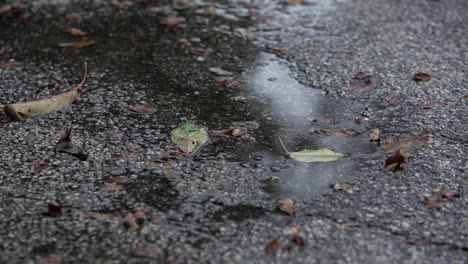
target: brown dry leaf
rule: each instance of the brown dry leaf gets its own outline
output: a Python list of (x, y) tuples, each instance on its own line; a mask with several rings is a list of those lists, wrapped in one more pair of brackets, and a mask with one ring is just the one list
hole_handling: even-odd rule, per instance
[(88, 214), (88, 216), (94, 219), (103, 220), (108, 220), (113, 218), (114, 216), (113, 214), (107, 213), (100, 213), (92, 212)]
[(451, 199), (459, 196), (458, 192), (456, 190), (452, 190), (446, 187), (443, 187), (439, 192), (442, 197), (447, 199)]
[(414, 75), (413, 80), (418, 82), (422, 81), (420, 82), (427, 82), (431, 80), (431, 75), (430, 75), (426, 73), (419, 72)]
[(181, 38), (183, 39), (179, 39), (179, 44), (183, 47), (189, 46), (190, 44), (190, 43), (187, 39)]
[(285, 199), (279, 200), (277, 201), (278, 207), (278, 209), (290, 215), (290, 216), (294, 216), (293, 215), (295, 211), (295, 202), (291, 199), (287, 198), (289, 199)]
[(265, 248), (265, 253), (268, 255), (275, 255), (277, 251), (280, 247), (280, 244), (277, 239), (272, 239)]
[(399, 92), (395, 91), (390, 92), (388, 95), (386, 95), (384, 99), (391, 104), (395, 104), (400, 98), (401, 97)]
[(10, 11), (12, 8), (12, 6), (8, 4), (6, 4), (1, 7), (0, 8), (0, 14), (6, 13)]
[(343, 91), (346, 93), (360, 93), (368, 91), (376, 87), (376, 86), (375, 82), (370, 79), (367, 79), (364, 84), (348, 87), (343, 88)]
[(369, 136), (372, 141), (378, 141), (380, 140), (381, 130), (377, 128), (375, 129), (374, 129), (370, 132)]
[(404, 170), (404, 164), (406, 163), (406, 159), (405, 158), (400, 152), (400, 150), (397, 150), (394, 155), (391, 156), (386, 159), (385, 164), (385, 169), (389, 171), (395, 172), (398, 170)]
[(439, 208), (440, 206), (440, 202), (442, 201), (442, 197), (440, 193), (441, 192), (438, 192), (428, 198), (427, 199), (424, 205), (426, 208), (430, 209), (435, 208)]
[(88, 33), (77, 28), (69, 27), (71, 28), (67, 28), (65, 31), (74, 36), (86, 36), (87, 34)]
[(335, 191), (339, 191), (351, 189), (351, 186), (347, 184), (336, 184), (333, 186), (333, 190)]
[(58, 217), (62, 215), (62, 210), (60, 206), (55, 204), (49, 203), (48, 206), (48, 210), (47, 212), (43, 212), (42, 215), (52, 217)]
[(150, 114), (154, 113), (155, 110), (153, 106), (149, 104), (143, 104), (141, 105), (137, 105), (129, 107), (129, 109), (132, 113), (145, 114)]
[(371, 75), (365, 72), (359, 72), (352, 78), (354, 79), (361, 80), (365, 80), (370, 78), (371, 76)]
[(457, 102), (433, 102), (431, 103), (417, 104), (416, 107), (422, 109), (431, 109), (435, 107), (440, 107), (453, 106), (457, 105)]
[(352, 129), (348, 129), (342, 128), (344, 129), (332, 130), (321, 130), (319, 131), (328, 136), (334, 137), (339, 136), (350, 136), (355, 135), (360, 133), (362, 132)]
[(177, 29), (185, 27), (184, 21), (185, 23), (185, 18), (182, 17), (170, 16), (160, 20), (160, 24), (165, 26), (170, 29)]
[(265, 49), (268, 51), (276, 53), (283, 53), (284, 51), (284, 49), (283, 48), (271, 46), (267, 45), (266, 47), (265, 45)]
[(65, 14), (65, 18), (69, 21), (71, 22), (79, 20), (81, 17), (79, 13), (70, 13), (66, 15)]
[(429, 138), (429, 134), (427, 132), (423, 132), (419, 134), (403, 134), (399, 136), (392, 141), (388, 142), (383, 148), (384, 152), (389, 153), (389, 152), (393, 152), (397, 150), (407, 151), (408, 150), (416, 148), (419, 148), (423, 146), (427, 143)]
[(87, 47), (95, 44), (95, 41), (94, 41), (80, 40), (82, 41), (73, 42), (63, 43), (59, 43), (58, 46), (64, 48), (70, 48), (79, 49)]

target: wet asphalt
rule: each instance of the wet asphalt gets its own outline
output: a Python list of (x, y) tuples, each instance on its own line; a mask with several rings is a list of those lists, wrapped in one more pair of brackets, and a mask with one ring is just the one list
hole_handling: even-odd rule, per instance
[[(467, 108), (468, 2), (461, 0), (368, 1), (240, 1), (191, 1), (33, 1), (20, 5), (5, 1), (0, 7), (11, 4), (13, 9), (0, 12), (0, 104), (41, 99), (67, 91), (81, 81), (83, 62), (88, 62), (88, 79), (77, 100), (64, 110), (30, 118), (24, 123), (9, 123), (4, 115), (0, 113), (0, 263), (466, 263), (468, 258), (468, 135)], [(169, 137), (172, 130), (185, 121), (192, 121), (214, 131), (255, 123), (259, 126), (241, 136), (210, 136), (210, 142), (193, 157), (184, 157)], [(385, 162), (393, 153), (384, 151), (384, 146), (401, 135), (427, 133), (428, 141), (408, 151), (403, 169), (393, 172), (385, 169)], [(328, 148), (345, 154), (345, 158), (329, 163), (304, 163), (287, 158), (279, 137), (289, 150)], [(85, 161), (55, 149), (65, 128), (72, 128), (71, 141), (88, 155)], [(291, 215), (279, 210), (276, 200), (293, 199), (296, 211)], [(79, 49), (63, 48), (59, 44), (79, 40), (94, 41), (93, 45)], [(417, 71), (431, 74), (430, 82), (418, 82), (412, 79)], [(87, 31), (87, 36), (73, 36), (65, 30), (72, 27)], [(142, 104), (153, 110), (147, 113), (134, 113), (131, 109)], [(372, 83), (352, 78), (359, 72), (367, 72)], [(368, 135), (374, 128), (381, 131), (380, 140), (372, 141)], [(326, 132), (340, 131), (354, 131), (352, 136)], [(218, 66), (229, 73), (216, 74)]]

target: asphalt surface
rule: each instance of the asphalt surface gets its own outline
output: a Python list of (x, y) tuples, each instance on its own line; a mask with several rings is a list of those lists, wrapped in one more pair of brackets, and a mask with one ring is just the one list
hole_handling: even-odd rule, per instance
[[(468, 259), (468, 124), (467, 120), (468, 38), (468, 2), (461, 0), (429, 1), (356, 0), (352, 1), (223, 1), (214, 5), (193, 1), (167, 8), (151, 8), (165, 5), (162, 1), (133, 1), (119, 5), (105, 1), (32, 1), (0, 12), (0, 104), (41, 99), (67, 91), (80, 82), (84, 61), (88, 63), (88, 79), (77, 100), (64, 110), (29, 118), (23, 123), (9, 123), (5, 115), (0, 114), (0, 263), (466, 263)], [(240, 126), (237, 122), (255, 122), (260, 126), (242, 137), (211, 137), (210, 143), (193, 157), (182, 156), (170, 138), (171, 130), (187, 120), (206, 126), (210, 131)], [(346, 154), (341, 161), (321, 164), (306, 164), (286, 158), (277, 137), (282, 138), (289, 151), (326, 147)], [(383, 147), (403, 134), (428, 135), (419, 145), (410, 141), (403, 168), (394, 172), (385, 169), (385, 161), (395, 152), (385, 152)], [(85, 160), (55, 150), (65, 128), (72, 128), (71, 141), (89, 156)], [(278, 209), (277, 199), (289, 199), (295, 201), (295, 211), (291, 216)], [(63, 48), (59, 44), (79, 40), (95, 41), (93, 45), (79, 49)], [(212, 67), (219, 67), (230, 72), (231, 78), (217, 79)], [(131, 107), (150, 104), (152, 113), (132, 113)], [(64, 30), (73, 26), (87, 32), (88, 36), (72, 36)], [(354, 135), (326, 135), (323, 130), (359, 131)], [(431, 81), (413, 81), (414, 73), (430, 73)], [(380, 141), (370, 141), (368, 133), (374, 129), (381, 129)], [(357, 72), (367, 72), (372, 82), (353, 79)], [(186, 21), (161, 20), (173, 14)], [(337, 124), (320, 124), (325, 119), (334, 119)]]

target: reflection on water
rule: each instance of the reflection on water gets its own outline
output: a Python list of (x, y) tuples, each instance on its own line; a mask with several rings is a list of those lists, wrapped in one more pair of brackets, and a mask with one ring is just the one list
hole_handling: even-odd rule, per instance
[[(252, 156), (261, 156), (263, 165), (281, 167), (277, 173), (280, 179), (276, 186), (267, 186), (273, 196), (292, 197), (298, 199), (308, 199), (327, 190), (331, 183), (344, 181), (346, 177), (356, 172), (360, 165), (355, 156), (372, 153), (374, 149), (368, 140), (366, 133), (354, 136), (336, 137), (330, 137), (315, 133), (314, 130), (321, 129), (335, 129), (346, 128), (363, 129), (353, 123), (353, 113), (349, 113), (341, 101), (330, 99), (324, 96), (321, 90), (313, 89), (299, 84), (291, 73), (288, 65), (285, 61), (267, 53), (262, 53), (257, 57), (258, 62), (254, 68), (246, 72), (244, 78), (248, 80), (247, 101), (253, 112), (261, 118), (260, 122), (264, 125), (259, 133), (269, 134), (272, 142), (262, 142), (275, 147), (269, 149), (265, 148), (254, 152)], [(298, 151), (304, 149), (328, 148), (350, 155), (338, 161), (327, 163), (305, 163), (289, 160), (284, 164), (283, 150), (279, 144), (278, 137), (281, 137), (289, 151)], [(335, 125), (321, 125), (313, 123), (314, 118), (333, 118), (340, 122)]]

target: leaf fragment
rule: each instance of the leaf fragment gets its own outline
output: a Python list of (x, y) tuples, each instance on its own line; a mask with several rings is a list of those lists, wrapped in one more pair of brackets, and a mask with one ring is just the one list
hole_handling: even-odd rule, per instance
[(64, 48), (68, 48), (79, 49), (87, 47), (95, 44), (95, 41), (92, 41), (83, 40), (74, 42), (59, 43), (58, 46)]
[(272, 239), (265, 248), (265, 253), (268, 255), (275, 255), (277, 251), (280, 247), (280, 244), (277, 239)]
[(279, 210), (286, 213), (292, 217), (295, 211), (295, 202), (291, 199), (287, 198), (289, 199), (285, 199), (279, 200), (277, 201), (278, 207)]
[(370, 133), (369, 136), (372, 141), (380, 141), (381, 130), (377, 128), (373, 129)]
[(69, 154), (83, 161), (87, 160), (88, 155), (81, 150), (82, 149), (72, 143), (70, 138), (71, 132), (71, 128), (66, 128), (63, 135), (58, 142), (55, 147), (55, 151)]
[(388, 153), (393, 152), (398, 150), (407, 151), (411, 149), (419, 148), (423, 146), (427, 143), (429, 138), (429, 134), (427, 132), (423, 132), (419, 134), (403, 134), (399, 136), (392, 141), (388, 142), (383, 148), (384, 152)]
[(406, 161), (405, 157), (401, 154), (400, 150), (397, 150), (394, 154), (386, 159), (385, 164), (385, 169), (392, 172), (395, 172), (399, 170), (403, 170), (405, 169), (404, 165), (406, 162)]
[(399, 92), (395, 91), (393, 91), (391, 92), (384, 97), (384, 98), (387, 102), (391, 104), (395, 104), (400, 98), (401, 97)]
[(153, 106), (145, 103), (146, 104), (138, 105), (137, 105), (129, 107), (129, 109), (132, 113), (145, 114), (150, 114), (154, 113), (155, 110)]
[(333, 190), (336, 191), (341, 191), (351, 189), (351, 186), (347, 184), (336, 184), (333, 186)]
[(353, 78), (354, 79), (361, 80), (365, 80), (370, 78), (371, 76), (371, 75), (365, 72), (358, 72), (358, 74), (357, 72)]
[(417, 82), (427, 82), (431, 80), (431, 75), (427, 74), (428, 73), (419, 72), (414, 75), (413, 80)]
[(228, 76), (232, 75), (232, 72), (227, 71), (222, 69), (223, 68), (217, 67), (213, 67), (209, 68), (209, 71), (217, 75), (222, 76)]
[(70, 27), (65, 30), (65, 31), (74, 36), (86, 36), (87, 34), (88, 33), (82, 30), (77, 28)]
[(227, 76), (219, 76), (217, 77), (216, 78), (216, 82), (220, 85), (228, 88), (232, 88), (238, 86), (240, 82), (231, 77)]

